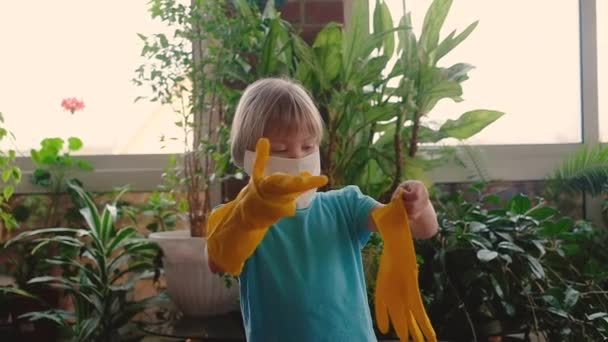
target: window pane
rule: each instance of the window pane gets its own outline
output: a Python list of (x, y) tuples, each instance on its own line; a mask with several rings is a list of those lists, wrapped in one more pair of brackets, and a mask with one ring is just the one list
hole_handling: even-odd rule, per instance
[[(18, 149), (25, 151), (38, 146), (42, 138), (54, 136), (66, 138), (70, 136), (80, 137), (84, 143), (83, 154), (98, 154), (162, 153), (182, 150), (176, 142), (162, 150), (159, 138), (162, 134), (179, 137), (179, 130), (172, 124), (175, 117), (168, 108), (144, 101), (133, 103), (137, 96), (149, 94), (146, 87), (137, 87), (131, 83), (135, 70), (143, 61), (140, 52), (143, 45), (136, 33), (149, 34), (163, 31), (162, 24), (151, 19), (147, 7), (148, 1), (95, 1), (63, 0), (59, 1), (5, 1), (0, 6), (0, 45), (2, 52), (0, 67), (0, 111), (4, 113), (7, 127), (16, 135)], [(60, 107), (62, 98), (75, 97), (85, 102), (84, 110), (71, 114)]]
[[(469, 0), (454, 2), (441, 33), (441, 39), (456, 28), (458, 34), (474, 21), (479, 20), (479, 25), (467, 39), (440, 61), (440, 65), (445, 67), (461, 62), (472, 64), (475, 68), (469, 74), (470, 79), (463, 83), (463, 102), (457, 104), (449, 100), (442, 100), (429, 115), (427, 121), (439, 125), (447, 119), (455, 119), (463, 113), (475, 109), (492, 109), (502, 111), (505, 115), (468, 141), (477, 144), (523, 144), (568, 143), (581, 141), (581, 115), (579, 49), (579, 9), (577, 0), (537, 0), (533, 1), (523, 0), (501, 1)], [(407, 11), (411, 11), (414, 30), (419, 38), (425, 13), (431, 1), (406, 1)], [(396, 25), (403, 11), (401, 0), (386, 0)], [(548, 16), (547, 8), (551, 9)]]
[(608, 60), (608, 3), (605, 1), (597, 1), (596, 4), (597, 29), (598, 66), (598, 89), (599, 111), (599, 117), (600, 139), (603, 142), (608, 142)]

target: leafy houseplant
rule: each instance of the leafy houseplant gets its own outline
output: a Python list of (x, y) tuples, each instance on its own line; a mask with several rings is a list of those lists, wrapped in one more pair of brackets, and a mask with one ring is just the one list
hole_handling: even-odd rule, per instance
[[(477, 25), (472, 23), (460, 34), (453, 32), (440, 41), (439, 34), (452, 4), (452, 0), (436, 0), (432, 2), (426, 14), (419, 39), (414, 34), (409, 13), (405, 10), (398, 27), (394, 27), (387, 3), (379, 0), (376, 4), (373, 17), (374, 32), (369, 33), (368, 15), (364, 2), (356, 2), (349, 26), (344, 28), (332, 23), (327, 25), (317, 36), (311, 48), (299, 43), (296, 50), (301, 61), (298, 65), (296, 77), (310, 89), (318, 103), (327, 128), (327, 141), (323, 147), (324, 172), (330, 177), (330, 188), (351, 184), (359, 185), (365, 192), (377, 198), (384, 198), (406, 177), (421, 177), (423, 171), (446, 160), (444, 152), (418, 154), (419, 144), (436, 143), (447, 138), (465, 139), (474, 135), (503, 115), (498, 111), (481, 109), (465, 113), (455, 120), (449, 120), (436, 130), (426, 124), (424, 118), (431, 114), (437, 102), (443, 99), (462, 101), (462, 82), (467, 81), (471, 65), (460, 63), (445, 67), (439, 65), (441, 59), (468, 37)], [(390, 58), (396, 58), (396, 62), (387, 75), (382, 72), (388, 68)]]
[[(421, 287), (427, 300), (430, 315), (439, 337), (457, 340), (484, 340), (490, 336), (501, 335), (511, 332), (532, 330), (545, 335), (551, 340), (584, 340), (592, 336), (603, 336), (606, 326), (601, 319), (606, 311), (607, 293), (600, 290), (605, 278), (606, 267), (599, 267), (599, 262), (606, 259), (606, 253), (579, 249), (579, 244), (587, 244), (596, 248), (604, 240), (595, 241), (587, 236), (589, 231), (586, 224), (576, 224), (540, 199), (533, 205), (531, 199), (524, 195), (517, 195), (504, 202), (495, 194), (484, 194), (483, 185), (473, 185), (466, 193), (460, 192), (439, 195), (436, 202), (440, 221), (440, 232), (436, 238), (418, 243), (418, 250), (423, 260), (420, 270)], [(587, 276), (582, 278), (578, 267), (587, 271)], [(594, 259), (595, 268), (583, 266)]]
[(153, 233), (149, 237), (159, 243), (164, 253), (163, 264), (171, 297), (186, 315), (200, 315), (224, 312), (233, 308), (236, 303), (236, 289), (225, 290), (224, 280), (210, 273), (204, 252), (206, 221), (211, 209), (211, 184), (218, 184), (231, 177), (236, 170), (230, 163), (228, 140), (232, 116), (242, 89), (251, 81), (261, 75), (276, 75), (293, 69), (293, 56), (288, 25), (280, 19), (270, 3), (264, 14), (244, 0), (233, 1), (193, 1), (188, 7), (168, 0), (156, 0), (151, 2), (152, 17), (162, 20), (175, 31), (171, 38), (161, 34), (148, 37), (140, 36), (145, 41), (142, 53), (150, 62), (137, 69), (136, 85), (151, 85), (154, 94), (150, 100), (173, 105), (178, 115), (177, 125), (184, 130), (184, 152), (175, 165), (164, 177), (167, 183), (164, 189), (175, 193), (178, 208), (186, 208), (190, 230), (189, 234), (183, 231)]
[(100, 213), (91, 197), (75, 183), (70, 183), (69, 187), (78, 194), (84, 206), (80, 212), (86, 223), (87, 228), (43, 228), (21, 233), (9, 241), (8, 246), (26, 240), (34, 239), (35, 245), (31, 252), (36, 254), (44, 245), (55, 244), (67, 249), (72, 249), (78, 252), (78, 257), (51, 256), (46, 259), (47, 263), (76, 271), (74, 276), (43, 276), (30, 279), (29, 284), (45, 284), (62, 289), (74, 297), (75, 312), (52, 309), (46, 311), (29, 313), (25, 315), (33, 320), (49, 319), (68, 330), (72, 338), (81, 341), (114, 341), (121, 340), (129, 333), (128, 324), (132, 317), (158, 298), (152, 297), (139, 301), (132, 301), (130, 297), (138, 280), (153, 275), (153, 260), (157, 250), (156, 246), (141, 236), (134, 227), (115, 228), (116, 206), (108, 205)]

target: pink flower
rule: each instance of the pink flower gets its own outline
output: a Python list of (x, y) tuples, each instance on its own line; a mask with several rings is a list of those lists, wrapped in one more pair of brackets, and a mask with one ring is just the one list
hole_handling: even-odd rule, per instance
[(62, 100), (61, 105), (64, 109), (65, 110), (69, 111), (73, 114), (76, 111), (82, 110), (85, 107), (84, 102), (73, 97), (74, 98), (66, 98)]

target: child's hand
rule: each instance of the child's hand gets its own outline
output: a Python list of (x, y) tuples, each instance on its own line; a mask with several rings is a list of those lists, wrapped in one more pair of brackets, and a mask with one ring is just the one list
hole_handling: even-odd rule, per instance
[(402, 183), (395, 191), (393, 194), (392, 199), (398, 198), (402, 199), (406, 210), (410, 218), (416, 220), (425, 210), (429, 204), (429, 195), (425, 186), (421, 181), (411, 180)]

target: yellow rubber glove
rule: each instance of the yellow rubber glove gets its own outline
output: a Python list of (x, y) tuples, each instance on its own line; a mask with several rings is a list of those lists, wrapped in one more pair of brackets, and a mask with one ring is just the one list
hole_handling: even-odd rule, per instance
[(424, 308), (418, 285), (418, 271), (412, 235), (410, 230), (408, 217), (401, 196), (395, 196), (391, 203), (372, 212), (372, 217), (384, 241), (384, 249), (381, 256), (375, 291), (375, 310), (378, 327), (382, 333), (389, 333), (389, 316), (401, 341), (409, 341), (409, 335), (416, 341), (424, 341), (424, 336), (429, 341), (437, 341), (436, 335)]
[(251, 256), (263, 238), (270, 226), (282, 218), (288, 216), (294, 216), (296, 208), (295, 199), (301, 194), (309, 190), (323, 186), (327, 183), (327, 176), (313, 176), (306, 171), (297, 176), (280, 173), (264, 176), (265, 166), (269, 157), (270, 149), (270, 142), (265, 138), (261, 138), (256, 144), (256, 157), (249, 183), (242, 189), (237, 198), (213, 211), (209, 217), (207, 229), (207, 250), (210, 259), (221, 271), (235, 275), (239, 275), (246, 259)]

